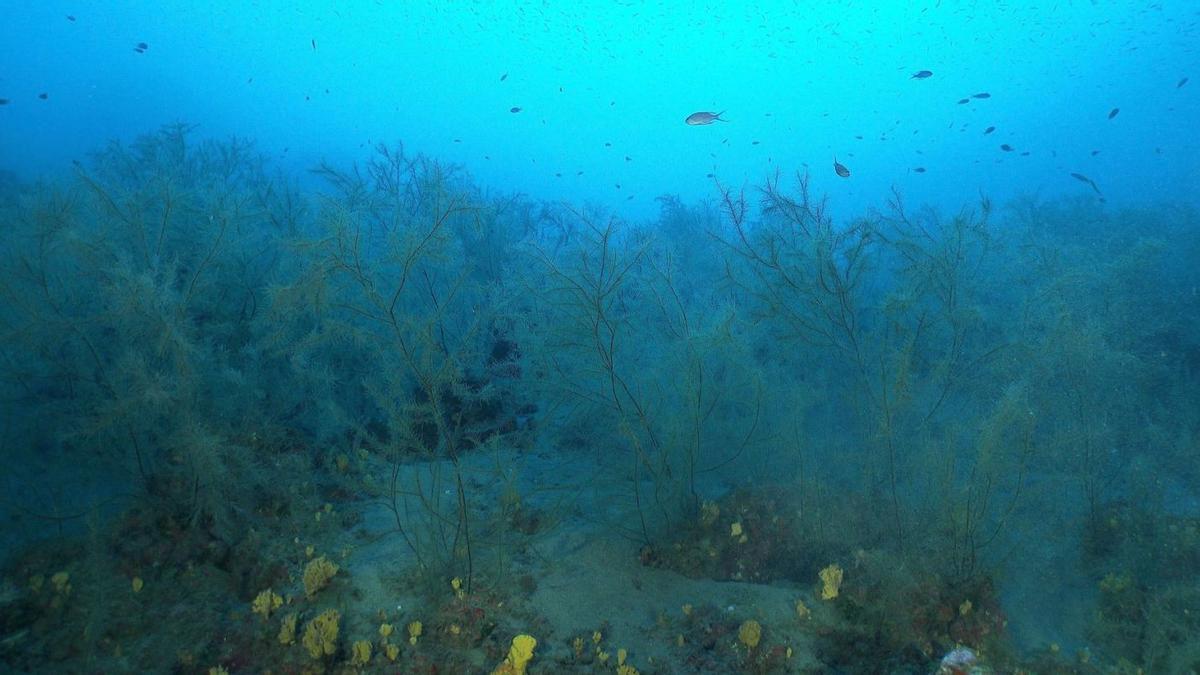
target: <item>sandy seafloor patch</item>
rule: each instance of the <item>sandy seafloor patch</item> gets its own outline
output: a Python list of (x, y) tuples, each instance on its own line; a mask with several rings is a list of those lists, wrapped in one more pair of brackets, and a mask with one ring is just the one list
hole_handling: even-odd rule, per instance
[[(617, 524), (622, 517), (620, 502), (596, 493), (592, 476), (602, 469), (586, 451), (567, 456), (552, 450), (524, 451), (504, 449), (500, 457), (471, 454), (464, 462), (475, 507), (496, 504), (506, 486), (496, 475), (500, 469), (518, 473), (525, 506), (543, 510), (547, 525), (532, 536), (505, 535), (516, 544), (505, 551), (505, 579), (531, 576), (536, 586), (530, 594), (517, 593), (508, 611), (510, 618), (528, 617), (543, 630), (529, 629), (540, 640), (534, 666), (570, 657), (573, 637), (589, 637), (603, 627), (606, 650), (627, 649), (630, 663), (643, 669), (661, 666), (687, 673), (688, 667), (674, 663), (682, 652), (676, 642), (682, 629), (684, 605), (713, 605), (736, 623), (753, 618), (764, 627), (764, 644), (790, 646), (796, 668), (820, 665), (811, 656), (811, 638), (796, 611), (796, 600), (802, 600), (819, 618), (825, 610), (810, 588), (692, 579), (675, 572), (643, 566), (639, 559), (640, 544)], [(331, 548), (348, 547), (349, 553), (342, 562), (348, 582), (338, 596), (346, 605), (347, 634), (365, 634), (372, 628), (368, 621), (383, 609), (396, 616), (417, 617), (429, 609), (399, 581), (416, 561), (396, 531), (394, 514), (381, 500), (344, 503), (337, 508), (360, 509), (359, 524), (327, 545)], [(717, 497), (729, 487), (705, 485), (710, 497)], [(385, 467), (379, 463), (367, 470), (377, 474)], [(406, 470), (420, 470), (422, 465), (412, 464)], [(480, 540), (493, 534), (480, 531)], [(485, 670), (493, 664), (479, 663)]]
[(588, 542), (563, 557), (545, 576), (531, 600), (532, 606), (555, 626), (571, 634), (585, 635), (595, 629), (597, 618), (609, 621), (611, 644), (627, 647), (634, 662), (669, 663), (679, 654), (674, 642), (679, 630), (674, 630), (683, 614), (683, 606), (710, 603), (722, 609), (735, 623), (754, 618), (769, 631), (769, 644), (785, 644), (793, 648), (797, 666), (819, 664), (810, 657), (810, 637), (802, 632), (794, 601), (802, 598), (809, 607), (817, 605), (809, 593), (778, 586), (690, 579), (671, 571), (647, 568), (638, 563), (637, 552), (625, 542), (599, 538)]
[[(678, 636), (684, 631), (683, 606), (713, 606), (735, 624), (752, 618), (764, 627), (764, 644), (791, 646), (795, 671), (822, 667), (813, 654), (815, 626), (838, 623), (832, 609), (815, 596), (816, 586), (782, 582), (760, 584), (688, 578), (676, 572), (644, 566), (639, 559), (640, 542), (631, 533), (632, 514), (615, 494), (611, 483), (597, 490), (606, 469), (591, 451), (562, 452), (543, 447), (525, 450), (508, 448), (466, 455), (463, 464), (471, 494), (481, 568), (494, 568), (494, 550), (485, 543), (496, 535), (482, 522), (510, 484), (518, 487), (524, 507), (541, 511), (545, 525), (531, 536), (508, 532), (504, 552), (504, 578), (513, 582), (511, 606), (497, 612), (505, 617), (502, 631), (526, 630), (540, 639), (533, 672), (544, 672), (556, 662), (571, 662), (571, 640), (603, 629), (605, 649), (628, 649), (629, 662), (644, 670), (659, 668), (668, 672), (695, 672), (677, 661), (690, 650), (677, 647)], [(1073, 568), (1076, 543), (1056, 537), (1056, 519), (1045, 519), (1044, 531), (1019, 533), (1024, 541), (1011, 548), (1000, 583), (1012, 638), (1023, 649), (1038, 649), (1055, 642), (1072, 651), (1088, 647), (1082, 635), (1091, 589)], [(348, 582), (337, 594), (344, 607), (348, 635), (371, 633), (373, 617), (383, 610), (396, 617), (419, 617), (431, 610), (401, 580), (416, 561), (396, 531), (394, 514), (379, 500), (339, 503), (338, 508), (360, 510), (358, 526), (334, 537), (349, 553), (342, 562)], [(700, 487), (707, 499), (718, 499), (733, 486), (714, 482)], [(364, 475), (383, 476), (391, 471), (385, 464), (373, 462), (364, 467)], [(485, 673), (493, 666), (479, 650), (467, 657)], [(806, 622), (795, 611), (798, 599), (815, 613)], [(522, 592), (514, 581), (522, 576), (533, 580), (531, 592)], [(404, 471), (424, 470), (429, 465), (411, 464)]]

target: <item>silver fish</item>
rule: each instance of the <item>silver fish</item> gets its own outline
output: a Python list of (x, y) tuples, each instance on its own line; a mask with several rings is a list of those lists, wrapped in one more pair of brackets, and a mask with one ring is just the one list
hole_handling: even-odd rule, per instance
[(720, 117), (726, 111), (722, 111), (717, 113), (709, 112), (696, 112), (690, 115), (685, 120), (685, 124), (694, 126), (708, 125), (716, 121), (727, 122)]

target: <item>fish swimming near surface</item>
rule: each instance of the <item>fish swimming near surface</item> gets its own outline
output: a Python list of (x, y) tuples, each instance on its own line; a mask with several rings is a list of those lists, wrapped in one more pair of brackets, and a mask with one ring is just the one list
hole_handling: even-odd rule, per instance
[(987, 99), (991, 97), (990, 93), (986, 92), (981, 92), (972, 95), (971, 98), (978, 99)]
[(933, 72), (928, 70), (921, 70), (916, 72), (912, 75), (910, 79), (925, 79), (931, 77), (933, 74)]
[(726, 111), (716, 112), (701, 112), (696, 112), (690, 115), (685, 119), (685, 123), (692, 126), (709, 125), (716, 121), (728, 122), (720, 117)]
[(1110, 119), (1110, 120), (1114, 118), (1119, 114), (1120, 110), (1119, 108), (1113, 108), (1108, 115), (1108, 119)]
[(1176, 88), (1182, 88), (1188, 82), (1189, 78), (1188, 77), (1184, 77), (1177, 83)]
[(843, 178), (847, 178), (851, 175), (849, 169), (845, 166), (838, 162), (835, 157), (833, 161), (833, 167), (835, 172), (838, 176)]
[(1071, 172), (1070, 176), (1078, 180), (1091, 186), (1094, 191), (1103, 198), (1102, 193), (1094, 181), (1083, 174)]

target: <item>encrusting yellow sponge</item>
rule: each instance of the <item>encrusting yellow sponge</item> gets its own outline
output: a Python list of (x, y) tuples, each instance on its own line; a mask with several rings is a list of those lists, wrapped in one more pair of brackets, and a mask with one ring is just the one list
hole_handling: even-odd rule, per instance
[(310, 561), (305, 567), (303, 574), (303, 579), (306, 596), (310, 598), (327, 585), (332, 578), (337, 574), (339, 568), (336, 564), (331, 562), (323, 555)]
[(832, 600), (838, 597), (844, 576), (843, 568), (835, 564), (831, 564), (820, 571), (819, 576), (822, 582), (821, 596), (823, 600)]
[(310, 621), (306, 626), (303, 643), (313, 659), (320, 659), (325, 656), (330, 656), (336, 652), (339, 627), (340, 613), (334, 609), (328, 609)]
[(532, 657), (538, 641), (530, 635), (522, 634), (514, 637), (507, 658), (493, 671), (492, 675), (525, 675), (527, 666)]

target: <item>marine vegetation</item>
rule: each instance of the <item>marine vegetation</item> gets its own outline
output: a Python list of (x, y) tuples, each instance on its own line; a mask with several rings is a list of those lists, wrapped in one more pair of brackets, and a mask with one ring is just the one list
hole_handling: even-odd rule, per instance
[(0, 377), (5, 395), (7, 554), (0, 568), (0, 664), (24, 672), (792, 673), (843, 672), (1186, 672), (1197, 667), (1200, 523), (1178, 504), (1199, 481), (1200, 233), (1193, 208), (1114, 210), (1082, 196), (1076, 201), (1019, 200), (1002, 208), (973, 195), (951, 214), (913, 205), (897, 190), (863, 213), (835, 213), (810, 174), (775, 173), (753, 187), (714, 182), (711, 199), (690, 204), (664, 194), (654, 222), (631, 223), (602, 208), (483, 191), (464, 169), (384, 143), (358, 163), (322, 162), (303, 178), (277, 169), (246, 140), (204, 140), (177, 124), (125, 144), (114, 142), (54, 181), (0, 185)]

